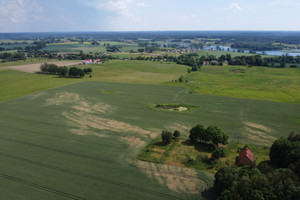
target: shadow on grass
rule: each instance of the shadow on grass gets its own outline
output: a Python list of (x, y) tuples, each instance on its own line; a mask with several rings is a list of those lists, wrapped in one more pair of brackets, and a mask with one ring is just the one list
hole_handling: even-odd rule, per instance
[(157, 142), (152, 145), (154, 146), (161, 146), (159, 147), (163, 146), (167, 146), (170, 145), (162, 142)]
[(205, 143), (195, 143), (189, 140), (186, 140), (182, 142), (183, 145), (190, 146), (194, 146), (195, 149), (199, 152), (201, 152), (210, 153), (214, 151), (215, 147), (213, 144)]

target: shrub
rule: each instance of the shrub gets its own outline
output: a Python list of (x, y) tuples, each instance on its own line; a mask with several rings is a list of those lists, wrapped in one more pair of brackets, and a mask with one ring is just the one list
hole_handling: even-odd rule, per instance
[(223, 148), (216, 148), (212, 153), (212, 159), (215, 160), (219, 159), (220, 158), (225, 157), (225, 152)]
[(175, 130), (173, 134), (173, 137), (176, 138), (180, 137), (180, 132), (177, 130)]
[(162, 131), (161, 137), (162, 139), (162, 143), (166, 144), (166, 145), (171, 143), (172, 137), (172, 132), (171, 132), (167, 130), (166, 131)]

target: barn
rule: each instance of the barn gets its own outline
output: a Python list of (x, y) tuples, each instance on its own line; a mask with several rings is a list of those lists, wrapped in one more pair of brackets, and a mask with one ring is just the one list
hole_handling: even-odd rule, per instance
[(240, 151), (238, 159), (238, 164), (241, 165), (249, 165), (249, 166), (253, 165), (254, 161), (254, 157), (252, 152), (247, 148), (243, 149), (242, 151)]

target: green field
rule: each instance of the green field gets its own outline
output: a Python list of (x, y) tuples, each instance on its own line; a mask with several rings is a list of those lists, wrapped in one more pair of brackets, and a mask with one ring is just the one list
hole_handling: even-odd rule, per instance
[(204, 66), (200, 71), (187, 74), (185, 78), (189, 83), (176, 83), (174, 84), (188, 87), (190, 91), (204, 94), (251, 99), (257, 99), (300, 104), (300, 69), (284, 68), (277, 69), (277, 68), (256, 67), (236, 66)]
[(157, 84), (170, 81), (185, 73), (188, 67), (174, 64), (174, 63), (169, 64), (157, 62), (127, 61), (114, 60), (103, 64), (84, 66), (81, 67), (92, 67), (93, 71), (93, 78), (92, 79), (87, 76), (83, 79), (61, 78), (57, 78), (57, 76), (30, 74), (2, 68), (5, 66), (19, 65), (38, 63), (38, 60), (29, 61), (21, 61), (3, 64), (0, 68), (0, 95), (0, 102), (9, 100), (39, 91), (73, 83), (85, 81), (97, 81), (120, 82), (128, 83)]
[[(206, 126), (214, 125), (219, 127), (229, 134), (231, 143), (237, 142), (269, 147), (276, 138), (285, 137), (292, 131), (300, 132), (299, 69), (244, 68), (237, 66), (205, 66), (200, 72), (186, 73), (188, 67), (176, 64), (145, 61), (115, 60), (101, 64), (89, 65), (93, 69), (92, 78), (86, 77), (82, 79), (63, 78), (47, 75), (31, 74), (5, 69), (0, 65), (0, 141), (2, 162), (0, 163), (1, 199), (154, 199), (203, 199), (202, 191), (212, 188), (213, 174), (198, 170), (168, 165), (163, 165), (138, 161), (136, 158), (140, 151), (151, 141), (160, 136), (162, 129), (180, 130), (183, 138), (188, 138), (190, 128), (199, 123)], [(188, 112), (175, 112), (155, 109), (150, 106), (158, 104), (171, 105), (189, 105), (195, 108)], [(188, 83), (171, 82), (182, 75), (186, 76)], [(210, 200), (214, 192), (209, 190), (206, 197)], [(293, 94), (291, 98), (285, 98), (284, 93)], [(273, 101), (255, 100), (250, 99), (264, 99)], [(293, 102), (294, 104), (281, 102)]]
[[(0, 177), (7, 187), (1, 187), (1, 195), (7, 199), (33, 199), (37, 197), (44, 199), (133, 199), (199, 199), (204, 188), (212, 186), (212, 175), (199, 171), (141, 162), (136, 161), (136, 157), (139, 152), (147, 143), (160, 134), (162, 129), (179, 129), (184, 137), (188, 137), (188, 129), (198, 123), (206, 125), (214, 124), (220, 127), (230, 134), (231, 141), (237, 141), (238, 137), (240, 141), (245, 143), (266, 145), (271, 143), (276, 137), (286, 136), (292, 129), (299, 133), (300, 127), (300, 112), (293, 112), (300, 109), (299, 105), (286, 104), (269, 102), (190, 94), (183, 88), (165, 86), (91, 82), (85, 82), (62, 87), (37, 93), (0, 104), (1, 113), (0, 118), (1, 134), (0, 138), (1, 150), (0, 155), (2, 159)], [(198, 106), (199, 109), (191, 113), (181, 113), (153, 110), (146, 105), (159, 103), (178, 103)]]
[(51, 51), (68, 52), (78, 52), (83, 51), (84, 53), (88, 53), (93, 52), (91, 53), (102, 52), (106, 52), (106, 46), (104, 46), (104, 42), (107, 46), (108, 43), (110, 46), (117, 46), (121, 47), (120, 50), (121, 51), (130, 51), (131, 49), (135, 51), (139, 48), (137, 44), (133, 44), (118, 42), (109, 41), (103, 42), (101, 40), (100, 45), (94, 45), (88, 44), (82, 43), (84, 44), (76, 43), (68, 43), (48, 44), (43, 50)]

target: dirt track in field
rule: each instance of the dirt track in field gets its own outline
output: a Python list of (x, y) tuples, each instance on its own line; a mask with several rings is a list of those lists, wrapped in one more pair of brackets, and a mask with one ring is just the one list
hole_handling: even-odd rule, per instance
[[(11, 69), (25, 72), (30, 73), (34, 73), (40, 71), (40, 67), (42, 63), (39, 63), (35, 64), (21, 65), (5, 67), (7, 69)], [(48, 64), (55, 64), (59, 66), (67, 66), (78, 65), (79, 63), (79, 61), (58, 61), (56, 62), (48, 62)]]

